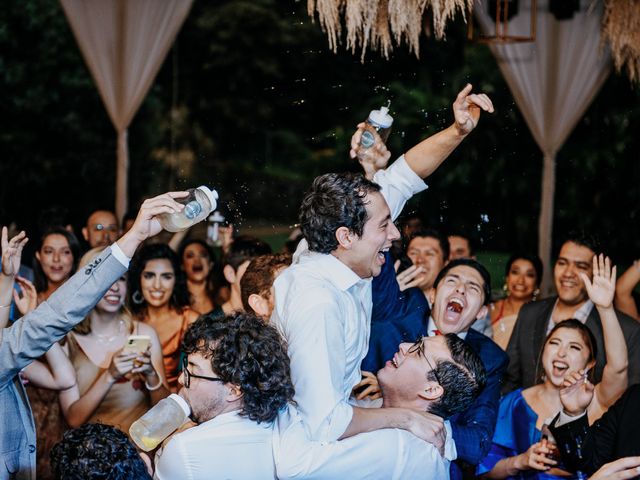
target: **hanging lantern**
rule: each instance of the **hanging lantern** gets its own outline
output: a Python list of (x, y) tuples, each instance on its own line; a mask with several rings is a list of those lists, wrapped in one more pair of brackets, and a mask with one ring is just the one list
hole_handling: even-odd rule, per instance
[(484, 35), (475, 31), (471, 13), (469, 15), (471, 18), (468, 24), (468, 39), (474, 41), (482, 43), (504, 43), (527, 42), (534, 42), (536, 35), (536, 26), (537, 0), (531, 0), (530, 26), (528, 35), (514, 35), (509, 33), (509, 20), (514, 16), (518, 14), (518, 0), (495, 0), (495, 4), (491, 3), (489, 9), (489, 15), (495, 19), (495, 30), (493, 35)]

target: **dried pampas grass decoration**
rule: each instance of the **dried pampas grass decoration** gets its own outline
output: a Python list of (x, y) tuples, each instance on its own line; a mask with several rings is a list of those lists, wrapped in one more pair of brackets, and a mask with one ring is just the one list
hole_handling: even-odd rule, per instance
[(322, 29), (327, 33), (330, 48), (336, 53), (342, 32), (341, 20), (344, 14), (347, 32), (346, 37), (347, 48), (353, 53), (360, 48), (362, 62), (368, 49), (379, 50), (386, 59), (393, 48), (392, 38), (398, 44), (407, 43), (410, 49), (419, 59), (419, 46), (420, 36), (423, 30), (423, 20), (426, 10), (430, 8), (433, 19), (433, 28), (436, 38), (443, 39), (446, 25), (459, 10), (463, 15), (472, 8), (473, 0), (308, 0), (307, 7), (309, 15), (313, 18), (317, 12)]
[(609, 43), (616, 68), (619, 72), (625, 68), (631, 82), (640, 82), (640, 0), (606, 0), (602, 28), (602, 40)]

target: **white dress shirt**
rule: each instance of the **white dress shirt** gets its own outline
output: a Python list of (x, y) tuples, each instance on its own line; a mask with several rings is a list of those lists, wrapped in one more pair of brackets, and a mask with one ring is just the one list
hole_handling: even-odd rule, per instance
[(351, 480), (369, 480), (448, 479), (450, 461), (457, 457), (449, 423), (445, 422), (447, 433), (444, 459), (432, 444), (423, 441), (406, 431), (397, 429), (384, 429), (356, 435), (340, 441), (321, 442), (308, 440), (299, 414), (294, 407), (280, 413), (274, 429), (273, 451), (278, 479), (332, 480), (347, 478)]
[[(271, 320), (287, 341), (296, 400), (308, 438), (325, 442), (335, 440), (343, 434), (351, 420), (354, 411), (348, 401), (352, 389), (361, 379), (360, 365), (368, 349), (372, 303), (371, 298), (371, 279), (361, 279), (348, 267), (332, 255), (310, 252), (303, 239), (294, 257), (294, 264), (283, 272), (275, 282), (275, 308)], [(382, 188), (381, 192), (388, 204), (393, 218), (397, 217), (408, 199), (426, 188), (425, 183), (407, 164), (401, 156), (391, 167), (376, 174), (374, 179)]]
[(241, 416), (235, 411), (220, 415), (211, 420), (174, 435), (164, 448), (157, 453), (155, 459), (156, 470), (153, 479), (164, 480), (175, 480), (179, 479), (192, 480), (229, 479), (240, 480), (272, 480), (276, 477), (272, 451), (273, 423), (257, 423)]

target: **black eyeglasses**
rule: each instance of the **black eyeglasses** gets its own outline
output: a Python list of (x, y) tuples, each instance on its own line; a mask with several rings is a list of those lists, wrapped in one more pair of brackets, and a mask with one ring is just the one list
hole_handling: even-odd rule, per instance
[(190, 385), (190, 381), (192, 377), (205, 380), (226, 383), (222, 378), (204, 376), (193, 374), (188, 370), (188, 359), (185, 357), (182, 362), (182, 370), (184, 377), (184, 387), (189, 389)]
[(416, 341), (407, 351), (407, 353), (412, 354), (416, 353), (421, 356), (426, 360), (429, 367), (435, 378), (437, 383), (441, 385), (437, 372), (430, 361), (426, 355), (424, 351), (424, 343), (423, 341), (424, 337), (420, 336)]

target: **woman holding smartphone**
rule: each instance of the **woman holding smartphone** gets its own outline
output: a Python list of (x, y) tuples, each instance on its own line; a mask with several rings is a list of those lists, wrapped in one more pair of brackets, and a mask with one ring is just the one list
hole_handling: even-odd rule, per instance
[[(64, 347), (76, 373), (77, 384), (59, 394), (60, 404), (67, 423), (74, 428), (88, 422), (98, 422), (114, 426), (126, 432), (131, 424), (168, 393), (163, 371), (161, 346), (157, 335), (153, 328), (135, 320), (124, 306), (127, 284), (123, 277), (114, 283), (83, 322), (77, 325), (67, 336)], [(86, 252), (79, 265), (88, 265), (103, 249), (97, 248)]]
[(187, 327), (197, 319), (198, 313), (190, 308), (190, 300), (184, 273), (181, 269), (177, 254), (166, 244), (150, 244), (142, 247), (132, 259), (129, 273), (127, 294), (129, 307), (137, 320), (154, 328), (158, 335), (162, 348), (164, 368), (169, 388), (173, 393), (179, 389), (178, 380), (180, 372), (180, 346)]

